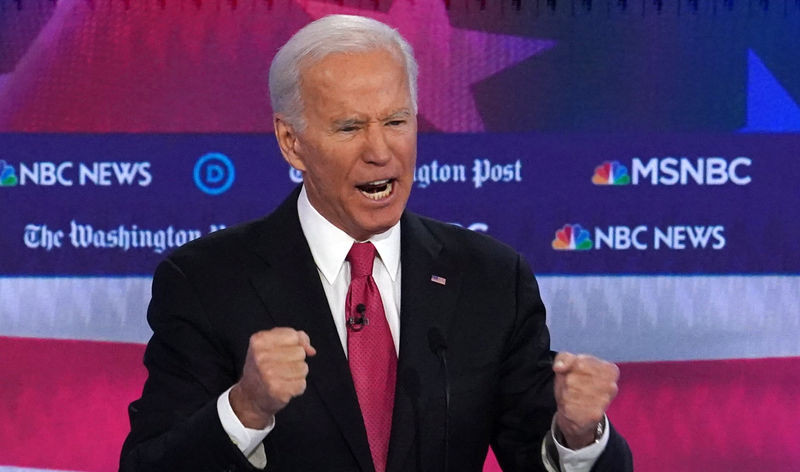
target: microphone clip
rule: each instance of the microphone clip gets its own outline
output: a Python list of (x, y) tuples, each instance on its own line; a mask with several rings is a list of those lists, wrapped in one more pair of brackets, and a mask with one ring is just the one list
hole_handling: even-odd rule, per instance
[(357, 332), (363, 329), (364, 327), (369, 325), (369, 319), (365, 315), (366, 307), (363, 303), (359, 303), (356, 307), (356, 311), (359, 315), (354, 317), (352, 316), (347, 318), (347, 325), (350, 330)]

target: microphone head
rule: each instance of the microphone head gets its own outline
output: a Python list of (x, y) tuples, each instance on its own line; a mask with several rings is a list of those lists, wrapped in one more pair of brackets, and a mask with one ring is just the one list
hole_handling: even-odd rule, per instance
[(366, 308), (365, 304), (361, 303), (358, 303), (356, 307), (356, 312), (363, 316), (366, 310)]
[(428, 338), (429, 346), (431, 350), (434, 354), (438, 355), (442, 352), (447, 350), (447, 344), (443, 335), (437, 327), (433, 327), (428, 330)]

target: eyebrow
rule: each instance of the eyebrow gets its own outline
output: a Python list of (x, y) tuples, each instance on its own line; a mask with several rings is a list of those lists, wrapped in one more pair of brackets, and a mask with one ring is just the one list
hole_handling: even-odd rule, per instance
[(398, 118), (406, 118), (410, 116), (411, 116), (411, 114), (410, 110), (404, 109), (402, 109), (394, 112), (381, 120), (382, 121), (391, 121)]
[(361, 125), (365, 123), (365, 120), (354, 118), (349, 118), (351, 119), (335, 120), (333, 123), (333, 128), (337, 129), (342, 128), (348, 127), (356, 125)]
[[(336, 120), (332, 123), (335, 128), (339, 128), (357, 125), (362, 125), (369, 121), (357, 118), (348, 118), (346, 119)], [(383, 122), (392, 121), (401, 118), (406, 118), (411, 116), (411, 111), (407, 109), (403, 109), (393, 112), (384, 118), (380, 118), (376, 121)]]

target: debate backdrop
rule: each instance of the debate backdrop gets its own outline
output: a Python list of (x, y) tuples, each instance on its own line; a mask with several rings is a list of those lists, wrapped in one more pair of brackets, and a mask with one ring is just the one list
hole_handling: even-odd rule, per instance
[[(185, 242), (270, 212), (303, 177), (284, 163), (273, 139), (266, 81), (268, 65), (277, 48), (303, 25), (330, 12), (366, 15), (395, 26), (413, 45), (420, 65), (418, 158), (410, 209), (491, 236), (517, 247), (531, 263), (547, 306), (554, 348), (602, 356), (621, 364), (620, 393), (609, 416), (631, 444), (637, 471), (800, 471), (800, 403), (796, 394), (800, 373), (800, 0), (0, 0), (0, 471), (113, 471), (128, 427), (126, 406), (139, 395), (146, 373), (140, 362), (150, 331), (145, 320), (152, 272), (160, 260)], [(490, 453), (485, 470), (498, 470)]]

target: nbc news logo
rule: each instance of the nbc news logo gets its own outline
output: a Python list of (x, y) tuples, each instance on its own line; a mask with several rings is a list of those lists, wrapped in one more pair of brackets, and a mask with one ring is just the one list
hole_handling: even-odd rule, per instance
[(18, 182), (18, 179), (15, 173), (15, 169), (4, 160), (0, 160), (0, 186), (7, 187), (16, 186)]
[(562, 228), (556, 231), (555, 239), (551, 243), (553, 249), (569, 251), (581, 251), (593, 249), (593, 244), (590, 232), (582, 227), (580, 224), (565, 224)]
[(701, 250), (708, 249), (719, 250), (725, 248), (726, 244), (725, 229), (724, 225), (675, 225), (650, 227), (646, 225), (629, 226), (625, 225), (615, 225), (585, 229), (579, 224), (565, 224), (562, 228), (558, 229), (551, 244), (553, 249), (560, 251), (583, 251), (607, 249), (616, 251), (623, 250)]

